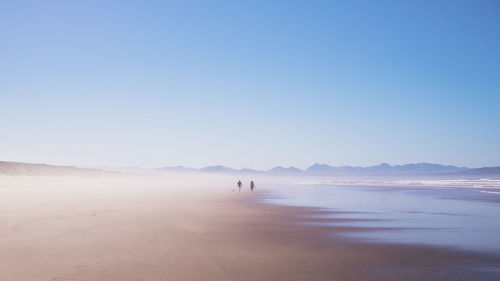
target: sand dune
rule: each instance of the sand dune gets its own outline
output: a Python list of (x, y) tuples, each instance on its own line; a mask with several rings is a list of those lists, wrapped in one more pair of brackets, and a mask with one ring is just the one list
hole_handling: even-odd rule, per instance
[(113, 172), (111, 172), (96, 169), (92, 169), (78, 168), (70, 166), (59, 166), (43, 164), (28, 163), (16, 162), (10, 162), (0, 161), (0, 175), (26, 175), (33, 176), (37, 175), (54, 176), (79, 176), (77, 175), (86, 176), (94, 176), (108, 174)]

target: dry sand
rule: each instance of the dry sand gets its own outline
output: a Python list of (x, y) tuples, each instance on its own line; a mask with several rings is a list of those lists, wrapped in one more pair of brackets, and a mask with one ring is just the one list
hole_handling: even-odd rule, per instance
[(362, 243), (335, 236), (335, 233), (347, 229), (297, 224), (306, 221), (302, 216), (321, 212), (305, 208), (270, 206), (255, 201), (266, 194), (259, 192), (232, 192), (233, 177), (213, 177), (199, 179), (187, 175), (181, 176), (140, 178), (134, 177), (89, 179), (84, 177), (22, 177), (0, 176), (0, 281), (74, 280), (215, 280), (483, 280), (498, 280), (498, 272), (478, 270), (479, 266), (499, 264), (496, 257), (433, 247)]

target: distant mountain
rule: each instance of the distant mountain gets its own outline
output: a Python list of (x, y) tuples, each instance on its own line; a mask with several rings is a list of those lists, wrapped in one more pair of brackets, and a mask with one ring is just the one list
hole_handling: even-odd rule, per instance
[(322, 164), (316, 163), (315, 164), (306, 169), (305, 172), (312, 173), (326, 173), (335, 171), (336, 167), (330, 166), (326, 164)]
[(386, 163), (381, 163), (381, 164), (374, 166), (368, 167), (370, 170), (375, 171), (386, 171), (392, 168), (392, 166), (390, 164)]
[(344, 166), (335, 167), (324, 164), (319, 164), (317, 163), (305, 170), (309, 174), (380, 174), (425, 174), (448, 173), (463, 171), (468, 170), (468, 168), (448, 165), (448, 166), (438, 164), (426, 163), (414, 163), (402, 165), (396, 165), (392, 166), (386, 163), (378, 164), (380, 165), (366, 167)]
[(407, 172), (416, 173), (447, 173), (467, 170), (470, 168), (462, 167), (458, 167), (450, 165), (445, 165), (426, 163), (411, 163), (413, 164), (397, 165), (392, 168), (397, 172), (403, 173)]
[(55, 176), (65, 175), (72, 176), (95, 176), (109, 174), (114, 172), (105, 171), (96, 169), (82, 168), (78, 168), (70, 166), (59, 166), (43, 164), (28, 163), (16, 162), (8, 162), (0, 161), (0, 175), (32, 175)]
[(247, 173), (251, 174), (256, 173), (263, 173), (263, 171), (256, 170), (252, 169), (244, 168), (242, 169), (241, 169), (237, 172), (243, 173)]
[(237, 170), (227, 167), (219, 165), (215, 165), (217, 166), (211, 166), (205, 167), (201, 169), (200, 170), (200, 171), (207, 172), (226, 173), (230, 172), (232, 173), (237, 171)]
[(180, 166), (168, 167), (163, 167), (155, 169), (156, 171), (167, 172), (195, 172), (199, 170), (192, 168), (190, 168), (182, 166), (178, 165)]
[(471, 169), (459, 172), (459, 174), (463, 175), (480, 176), (491, 176), (500, 177), (500, 166), (496, 167), (487, 167)]
[(266, 171), (273, 174), (288, 174), (286, 175), (297, 174), (302, 173), (303, 171), (297, 168), (293, 167), (286, 168), (284, 167), (278, 166)]

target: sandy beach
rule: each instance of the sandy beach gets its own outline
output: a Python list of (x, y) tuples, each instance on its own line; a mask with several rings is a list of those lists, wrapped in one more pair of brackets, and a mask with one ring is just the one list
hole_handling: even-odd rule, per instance
[(236, 1), (232, 0), (210, 1), (25, 1), (0, 0), (1, 45), (0, 94), (0, 281), (500, 281), (500, 0), (466, 1)]
[(336, 232), (346, 231), (345, 227), (331, 227), (301, 223), (316, 220), (305, 216), (323, 212), (307, 208), (277, 206), (259, 203), (259, 199), (267, 196), (265, 192), (244, 190), (240, 193), (232, 191), (233, 181), (231, 177), (212, 177), (200, 179), (191, 176), (171, 177), (137, 177), (111, 178), (11, 176), (1, 176), (0, 182), (0, 280), (13, 281), (58, 280), (296, 280), (497, 280), (498, 273), (491, 270), (499, 261), (498, 257), (437, 247), (367, 243), (336, 236)]

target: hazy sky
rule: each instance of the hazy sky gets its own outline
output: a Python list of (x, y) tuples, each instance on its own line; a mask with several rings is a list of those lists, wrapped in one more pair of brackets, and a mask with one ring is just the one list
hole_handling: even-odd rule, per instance
[(263, 169), (277, 165), (306, 167), (316, 162), (338, 165), (370, 165), (385, 162), (393, 164), (425, 161), (474, 167), (500, 165), (500, 1), (246, 1), (121, 1), (0, 1), (0, 160), (86, 165), (142, 166), (149, 167), (180, 165), (199, 167), (215, 164)]

